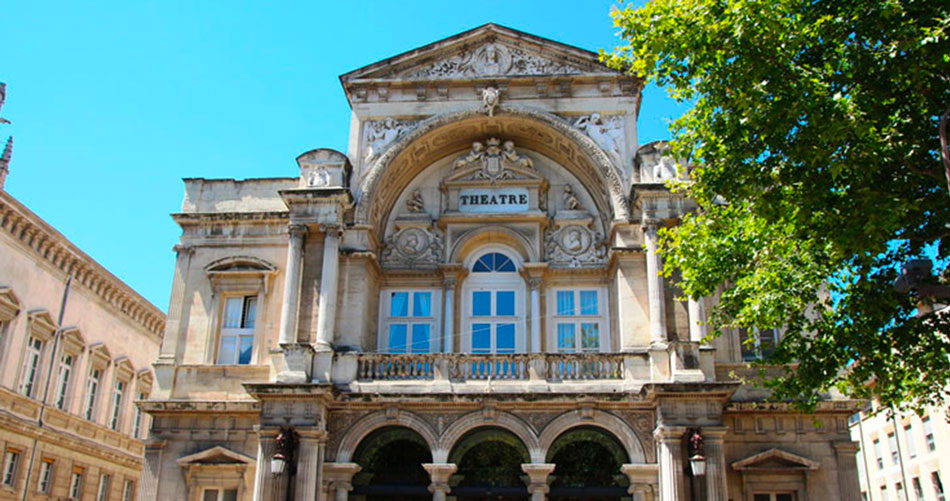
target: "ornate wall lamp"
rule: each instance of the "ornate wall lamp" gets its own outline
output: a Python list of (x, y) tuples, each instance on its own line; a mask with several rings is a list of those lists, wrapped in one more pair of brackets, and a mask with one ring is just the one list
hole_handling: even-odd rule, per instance
[(706, 471), (706, 460), (703, 448), (703, 438), (698, 428), (687, 430), (687, 444), (688, 458), (691, 472), (693, 477), (701, 477), (705, 475)]
[(293, 461), (296, 451), (298, 443), (298, 438), (296, 432), (290, 427), (282, 428), (276, 438), (276, 447), (277, 451), (271, 459), (271, 473), (276, 476), (280, 476), (286, 471), (292, 474), (294, 473)]

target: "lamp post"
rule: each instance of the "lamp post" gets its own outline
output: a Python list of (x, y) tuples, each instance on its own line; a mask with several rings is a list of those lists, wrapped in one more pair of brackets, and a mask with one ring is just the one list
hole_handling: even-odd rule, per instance
[(295, 466), (294, 459), (298, 443), (298, 435), (291, 427), (283, 427), (275, 438), (277, 451), (271, 459), (271, 473), (275, 476), (279, 477), (288, 472), (284, 499), (290, 500), (292, 495), (290, 487), (290, 480), (295, 473)]
[(698, 428), (694, 429), (692, 428), (687, 430), (685, 437), (686, 440), (687, 454), (689, 465), (687, 472), (690, 477), (690, 484), (691, 496), (694, 501), (705, 499), (697, 495), (697, 490), (702, 487), (696, 488), (696, 479), (704, 477), (706, 473), (706, 459), (703, 447), (703, 438)]

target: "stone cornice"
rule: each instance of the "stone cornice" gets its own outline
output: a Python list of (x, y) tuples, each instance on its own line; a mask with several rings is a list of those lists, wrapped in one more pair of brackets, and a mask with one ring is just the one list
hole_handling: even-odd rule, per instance
[(289, 211), (256, 211), (252, 212), (198, 212), (178, 213), (170, 214), (174, 221), (181, 226), (188, 225), (235, 221), (264, 223), (273, 222), (279, 223), (287, 221), (290, 216)]
[(154, 341), (159, 344), (164, 333), (166, 315), (160, 310), (72, 243), (62, 234), (6, 192), (0, 190), (0, 230), (32, 251), (40, 261), (44, 261), (53, 267), (75, 278), (73, 286), (80, 285), (103, 300), (112, 308), (152, 335)]

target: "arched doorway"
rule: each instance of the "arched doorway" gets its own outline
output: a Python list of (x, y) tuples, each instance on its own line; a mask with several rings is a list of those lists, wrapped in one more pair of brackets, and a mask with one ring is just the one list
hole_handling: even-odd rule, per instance
[(546, 462), (556, 464), (548, 499), (565, 501), (584, 500), (627, 500), (632, 499), (628, 493), (629, 481), (621, 471), (621, 466), (629, 461), (628, 455), (619, 440), (606, 430), (595, 426), (579, 426), (571, 429), (561, 434), (553, 443), (547, 453)]
[(432, 462), (432, 456), (426, 441), (416, 431), (400, 426), (391, 426), (378, 429), (368, 435), (361, 441), (354, 454), (353, 461), (361, 466), (361, 470), (353, 478), (352, 498), (357, 500), (374, 501), (416, 500), (431, 499), (431, 495), (428, 491), (430, 479), (422, 464)]
[(529, 450), (518, 437), (505, 429), (494, 427), (484, 427), (470, 431), (459, 440), (453, 448), (449, 456), (449, 462), (458, 465), (457, 473), (451, 477), (450, 484), (452, 488), (451, 495), (462, 501), (488, 500), (501, 501), (527, 499), (528, 495), (521, 464), (530, 462)]

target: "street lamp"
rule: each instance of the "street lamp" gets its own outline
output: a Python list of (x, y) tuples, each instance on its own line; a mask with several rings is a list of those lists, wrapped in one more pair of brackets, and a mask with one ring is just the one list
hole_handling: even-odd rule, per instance
[(291, 463), (297, 448), (297, 433), (291, 428), (287, 427), (281, 429), (275, 440), (277, 452), (271, 457), (271, 473), (276, 476), (282, 475), (288, 468), (288, 463)]
[(706, 459), (703, 450), (703, 438), (698, 429), (691, 429), (687, 431), (688, 439), (687, 445), (689, 462), (693, 477), (703, 477), (706, 473)]
[(284, 473), (286, 466), (286, 457), (278, 451), (271, 459), (271, 473), (276, 476), (282, 475)]

